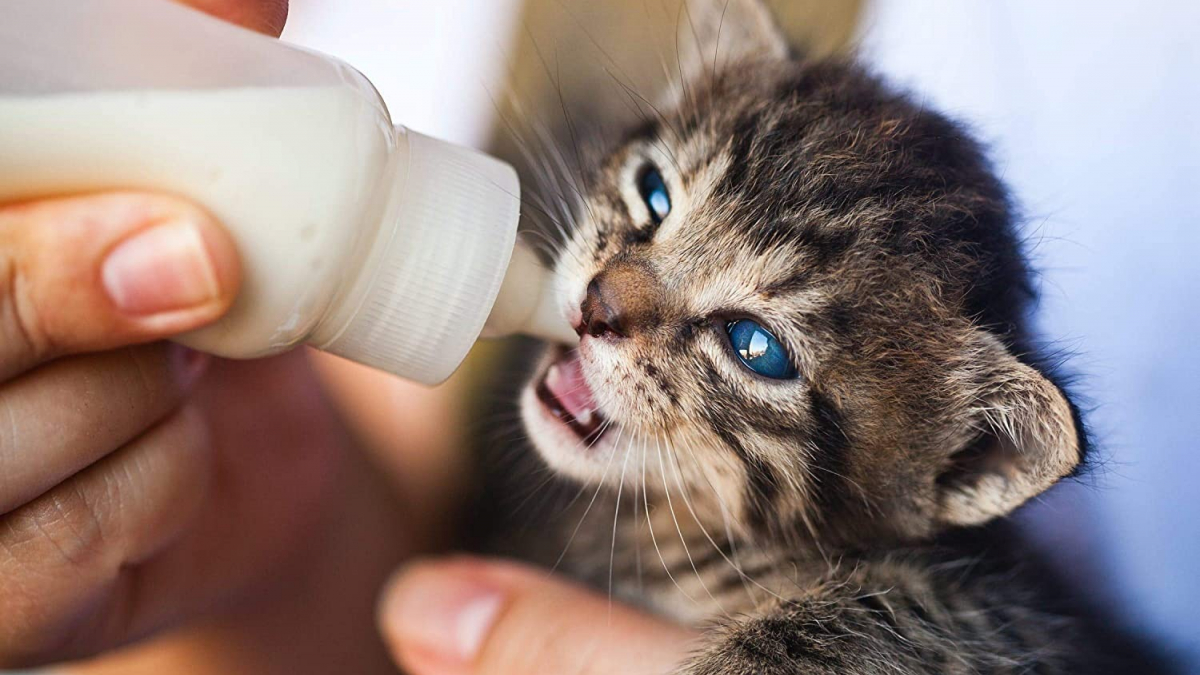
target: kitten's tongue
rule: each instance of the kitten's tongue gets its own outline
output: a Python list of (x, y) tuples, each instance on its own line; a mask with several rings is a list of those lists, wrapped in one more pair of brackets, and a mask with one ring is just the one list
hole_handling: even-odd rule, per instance
[(583, 376), (580, 360), (577, 351), (573, 350), (549, 367), (544, 382), (545, 386), (561, 406), (564, 412), (582, 427), (590, 427), (596, 419), (596, 405), (593, 399), (591, 390)]

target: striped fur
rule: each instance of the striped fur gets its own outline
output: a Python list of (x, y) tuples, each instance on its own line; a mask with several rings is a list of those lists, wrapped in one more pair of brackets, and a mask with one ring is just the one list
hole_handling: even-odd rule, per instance
[[(694, 26), (700, 57), (671, 103), (595, 155), (574, 184), (582, 198), (556, 264), (565, 311), (579, 307), (590, 280), (606, 271), (636, 267), (639, 297), (655, 304), (649, 326), (620, 342), (593, 340), (582, 360), (587, 381), (612, 427), (591, 449), (563, 443), (539, 421), (532, 384), (522, 396), (527, 431), (539, 457), (580, 492), (519, 516), (517, 530), (498, 529), (499, 550), (557, 566), (621, 598), (710, 630), (708, 643), (681, 672), (699, 675), (766, 673), (1095, 673), (1134, 654), (1108, 632), (1104, 641), (1073, 601), (1048, 601), (1059, 589), (1028, 569), (1018, 550), (993, 522), (1077, 469), (1088, 449), (1074, 405), (1032, 357), (1023, 327), (1031, 286), (1008, 198), (977, 145), (959, 126), (888, 88), (852, 63), (806, 61), (788, 51), (763, 9), (750, 0), (731, 0), (705, 10), (693, 2)], [(801, 377), (793, 381), (767, 381), (738, 366), (723, 335), (723, 320), (747, 316), (761, 320), (788, 346)], [(672, 213), (655, 226), (637, 194), (634, 177), (650, 163), (662, 173), (671, 192)], [(716, 34), (733, 41), (715, 50)]]

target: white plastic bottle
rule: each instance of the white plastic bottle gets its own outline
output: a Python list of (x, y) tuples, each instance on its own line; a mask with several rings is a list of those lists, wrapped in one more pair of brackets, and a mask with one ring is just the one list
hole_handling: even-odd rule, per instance
[(165, 0), (6, 0), (0, 14), (0, 203), (65, 193), (130, 188), (158, 190), (185, 196), (208, 208), (232, 233), (243, 261), (244, 285), (233, 309), (216, 324), (180, 337), (179, 342), (233, 359), (266, 356), (305, 343), (420, 382), (435, 383), (449, 377), (483, 329), (492, 306), (491, 333), (521, 331), (569, 340), (571, 331), (553, 307), (545, 273), (527, 250), (512, 258), (519, 210), (519, 184), (511, 167), (487, 156), (394, 126), (375, 89), (361, 74), (341, 62), (230, 25)]

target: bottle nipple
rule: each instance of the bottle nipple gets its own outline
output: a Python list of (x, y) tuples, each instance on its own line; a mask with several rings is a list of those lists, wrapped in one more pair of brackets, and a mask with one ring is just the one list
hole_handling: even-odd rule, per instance
[(530, 248), (518, 240), (496, 300), (483, 330), (482, 337), (498, 337), (518, 333), (529, 335), (549, 341), (572, 345), (578, 343), (578, 337), (557, 305), (553, 285), (553, 273), (544, 267)]

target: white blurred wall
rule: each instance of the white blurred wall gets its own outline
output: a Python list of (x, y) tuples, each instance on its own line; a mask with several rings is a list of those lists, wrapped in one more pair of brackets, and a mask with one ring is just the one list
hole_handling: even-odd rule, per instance
[(388, 105), (395, 121), (422, 132), (477, 147), (486, 141), (494, 109), (488, 94), (499, 90), (505, 72), (508, 48), (516, 27), (518, 0), (293, 0), (284, 39), (337, 56), (359, 69), (377, 86)]

